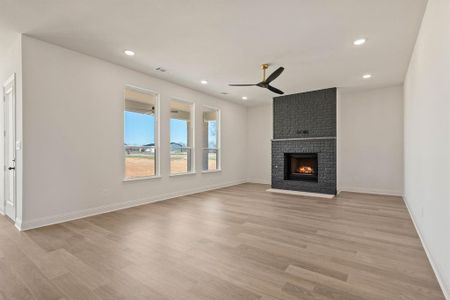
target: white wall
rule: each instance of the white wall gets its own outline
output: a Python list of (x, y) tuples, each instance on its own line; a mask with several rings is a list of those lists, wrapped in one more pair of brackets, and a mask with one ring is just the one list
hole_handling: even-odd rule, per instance
[(338, 190), (397, 195), (403, 195), (403, 86), (394, 86), (393, 87), (381, 88), (367, 91), (353, 92), (340, 91), (338, 105), (338, 160), (339, 164), (338, 173)]
[(450, 300), (450, 139), (450, 0), (429, 0), (415, 48), (406, 77), (404, 87), (405, 101), (404, 106), (405, 124), (405, 138), (404, 142), (405, 154), (405, 199), (420, 234), (425, 247), (443, 288)]
[[(21, 142), (22, 138), (22, 84), (21, 51), (21, 35), (16, 33), (6, 32), (2, 31), (0, 34), (0, 84), (3, 98), (3, 84), (9, 79), (12, 74), (16, 74), (16, 139)], [(18, 150), (16, 158), (16, 178), (18, 187), (22, 186), (22, 152)], [(22, 216), (22, 190), (19, 188), (16, 195), (16, 218), (20, 224)], [(3, 213), (4, 199), (4, 172), (0, 170), (0, 213)], [(4, 166), (4, 139), (3, 134), (0, 134), (0, 166)], [(0, 103), (0, 133), (2, 133), (4, 129), (4, 119), (3, 100)]]
[(248, 107), (247, 120), (248, 125), (247, 130), (247, 147), (248, 151), (247, 156), (248, 180), (249, 182), (269, 184), (271, 183), (271, 140), (273, 136), (272, 105), (262, 105), (264, 106)]
[[(403, 189), (403, 121), (402, 90), (401, 86), (390, 87), (361, 92), (343, 92), (339, 89), (338, 106), (338, 189), (348, 191), (402, 195)], [(269, 184), (271, 180), (271, 140), (273, 135), (272, 118), (272, 105), (248, 107), (248, 177), (250, 182), (263, 183)]]
[[(226, 185), (241, 183), (246, 179), (246, 140), (247, 112), (245, 107), (225, 101), (100, 60), (25, 36), (22, 40), (24, 88), (24, 159), (25, 163), (24, 184), (24, 215), (22, 227), (27, 228), (132, 205)], [(126, 83), (161, 93), (161, 179), (130, 182), (123, 182), (124, 167), (123, 148), (123, 94)], [(198, 131), (201, 127), (201, 104), (221, 108), (222, 124), (222, 172), (201, 174), (201, 132), (196, 132), (196, 168), (199, 173), (195, 175), (169, 177), (169, 97), (195, 101), (197, 113), (196, 126)]]

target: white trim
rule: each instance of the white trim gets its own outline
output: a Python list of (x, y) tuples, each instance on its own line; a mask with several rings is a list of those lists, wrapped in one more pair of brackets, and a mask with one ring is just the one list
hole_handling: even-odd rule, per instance
[(217, 155), (216, 159), (218, 159), (218, 161), (216, 165), (217, 167), (217, 171), (221, 171), (222, 169), (222, 153), (221, 148), (222, 150), (222, 114), (221, 109), (217, 109), (217, 132), (218, 136), (217, 141)]
[(40, 218), (23, 222), (16, 221), (16, 227), (21, 231), (28, 230), (36, 228), (65, 222), (69, 221), (106, 213), (128, 208), (147, 204), (166, 200), (207, 191), (223, 188), (240, 184), (245, 183), (247, 180), (236, 180), (224, 184), (205, 186), (207, 187), (195, 188), (183, 191), (168, 193), (160, 195), (148, 197), (140, 199), (117, 203), (81, 210), (69, 213)]
[(271, 188), (266, 190), (267, 192), (292, 195), (298, 196), (315, 197), (317, 197), (331, 199), (335, 197), (335, 195), (326, 194), (318, 193), (303, 192), (299, 191), (286, 190), (280, 189), (275, 189)]
[(163, 177), (161, 176), (149, 176), (147, 177), (140, 177), (132, 178), (134, 177), (127, 178), (127, 177), (122, 180), (124, 182), (142, 181), (148, 180), (159, 179)]
[[(2, 101), (1, 101), (3, 116), (3, 123), (1, 126), (2, 142), (0, 146), (3, 150), (3, 155), (2, 160), (3, 164), (0, 179), (2, 181), (1, 186), (4, 190), (0, 191), (2, 194), (0, 197), (1, 207), (4, 215), (16, 222), (17, 218), (18, 195), (19, 185), (16, 180), (20, 174), (18, 153), (17, 142), (17, 101), (16, 73), (12, 73), (3, 85), (2, 92)], [(9, 162), (5, 161), (6, 154), (10, 151), (5, 149), (6, 141), (6, 124), (7, 120), (6, 115), (9, 112), (13, 113), (8, 120), (13, 119), (13, 132), (12, 132), (14, 143), (14, 168), (15, 166), (14, 175), (13, 192), (14, 196), (13, 207), (14, 212), (12, 216), (8, 214), (7, 198), (5, 196), (6, 188), (5, 184), (6, 176), (10, 176), (9, 171), (6, 175), (6, 167), (9, 166)], [(6, 94), (11, 93), (13, 99), (11, 104), (10, 111), (6, 111)], [(8, 187), (9, 193), (11, 193), (10, 187)], [(7, 127), (11, 129), (11, 126)]]
[(22, 231), (21, 228), (22, 224), (22, 220), (21, 220), (18, 218), (17, 217), (14, 225), (17, 230)]
[[(215, 149), (217, 150), (216, 159), (218, 159), (217, 164), (216, 162), (217, 169), (215, 170), (203, 170), (203, 164), (202, 167), (202, 173), (220, 172), (222, 169), (222, 158), (221, 143), (222, 137), (221, 126), (222, 128), (221, 122), (222, 124), (221, 115), (221, 110), (220, 108), (208, 105), (202, 105), (203, 108), (206, 108), (210, 110), (215, 110), (217, 115), (216, 124), (217, 122), (217, 129), (216, 127), (218, 137), (217, 138), (217, 144)], [(203, 117), (203, 113), (207, 110), (201, 109), (202, 115), (202, 123), (204, 122)], [(202, 148), (202, 165), (203, 163), (203, 150), (206, 149), (210, 149), (208, 148)], [(203, 127), (202, 125), (202, 129), (203, 131)]]
[(261, 179), (251, 178), (247, 178), (247, 182), (249, 183), (262, 184), (271, 184), (270, 180)]
[[(153, 95), (156, 99), (154, 117), (155, 115), (154, 129), (155, 167), (155, 174), (152, 176), (142, 177), (142, 180), (157, 178), (161, 177), (160, 162), (161, 153), (160, 152), (160, 130), (161, 126), (160, 115), (160, 102), (161, 95), (157, 92), (152, 90), (139, 87), (129, 84), (125, 84), (123, 92), (123, 104), (122, 115), (126, 108), (125, 99), (126, 88), (149, 95)], [(122, 159), (123, 169), (123, 181), (134, 181), (137, 179), (132, 179), (125, 177), (125, 155), (122, 149), (122, 153), (123, 161)], [(123, 143), (125, 140), (125, 132), (126, 131), (122, 130), (123, 136)], [(124, 125), (126, 120), (122, 117), (122, 123)]]
[(16, 75), (14, 72), (6, 81), (3, 86), (5, 88), (12, 83), (15, 82), (16, 76)]
[[(220, 108), (218, 107), (205, 104), (204, 104), (200, 106), (207, 108), (211, 110), (220, 110)], [(203, 110), (202, 111), (203, 113)]]
[(393, 196), (397, 196), (401, 197), (403, 196), (403, 192), (399, 191), (384, 189), (373, 189), (369, 188), (351, 187), (342, 187), (338, 188), (338, 193), (343, 192), (349, 192), (360, 193), (373, 194), (380, 195)]
[(169, 177), (176, 177), (190, 175), (195, 175), (198, 173), (194, 172), (186, 172), (184, 173), (178, 173), (170, 174)]
[(200, 173), (204, 174), (213, 173), (218, 173), (223, 171), (221, 169), (217, 169), (215, 170), (205, 170)]
[(429, 250), (426, 245), (421, 232), (415, 220), (413, 212), (410, 208), (406, 199), (406, 196), (403, 196), (403, 201), (405, 204), (408, 212), (413, 223), (420, 240), (423, 247), (425, 251), (427, 257), (434, 272), (438, 282), (444, 295), (445, 299), (450, 299), (450, 291), (446, 289), (445, 281), (443, 277), (438, 271), (437, 265), (436, 264)]
[(156, 107), (155, 114), (156, 118), (155, 123), (155, 138), (154, 136), (155, 142), (155, 176), (159, 177), (160, 175), (161, 177), (161, 158), (162, 154), (161, 149), (161, 97), (159, 93), (156, 96)]
[[(196, 173), (196, 157), (195, 153), (196, 131), (196, 105), (194, 101), (186, 100), (182, 98), (176, 97), (171, 97), (169, 101), (169, 176), (190, 175)], [(190, 116), (191, 136), (191, 140), (189, 144), (186, 148), (191, 148), (190, 154), (191, 166), (191, 171), (184, 173), (171, 173), (170, 166), (170, 143), (171, 145), (170, 137), (171, 125), (170, 127), (171, 113), (171, 101), (179, 102), (191, 105), (190, 112)]]
[(336, 155), (335, 153), (336, 161), (336, 186), (340, 188), (341, 182), (341, 150), (342, 142), (340, 138), (341, 132), (340, 133), (341, 127), (341, 121), (340, 117), (341, 113), (341, 107), (340, 103), (341, 99), (341, 90), (340, 88), (336, 88), (336, 140)]
[[(143, 88), (135, 85), (129, 84), (125, 84), (125, 87), (127, 87), (136, 91), (155, 96), (159, 96), (159, 94), (158, 92), (147, 88)], [(124, 99), (125, 101), (125, 96)]]

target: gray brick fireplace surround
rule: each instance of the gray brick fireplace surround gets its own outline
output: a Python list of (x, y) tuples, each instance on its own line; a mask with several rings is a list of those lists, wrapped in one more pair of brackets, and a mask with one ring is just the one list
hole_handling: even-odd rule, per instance
[[(273, 129), (272, 152), (272, 188), (277, 189), (329, 194), (336, 194), (337, 185), (336, 180), (336, 120), (337, 88), (320, 90), (277, 97), (273, 99)], [(289, 180), (286, 176), (288, 165), (285, 157), (289, 154), (317, 154), (317, 176), (316, 181), (302, 180)]]

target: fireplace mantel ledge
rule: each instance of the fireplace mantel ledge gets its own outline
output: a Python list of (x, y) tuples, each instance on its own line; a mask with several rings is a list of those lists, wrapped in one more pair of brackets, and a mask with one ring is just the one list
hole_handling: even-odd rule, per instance
[(310, 137), (306, 138), (290, 138), (274, 139), (270, 139), (275, 142), (280, 141), (288, 141), (305, 140), (327, 140), (336, 139), (336, 137)]

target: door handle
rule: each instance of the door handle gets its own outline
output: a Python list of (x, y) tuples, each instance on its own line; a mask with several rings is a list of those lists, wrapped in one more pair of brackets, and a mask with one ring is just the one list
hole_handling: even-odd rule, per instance
[(8, 170), (15, 170), (15, 167), (8, 167)]

